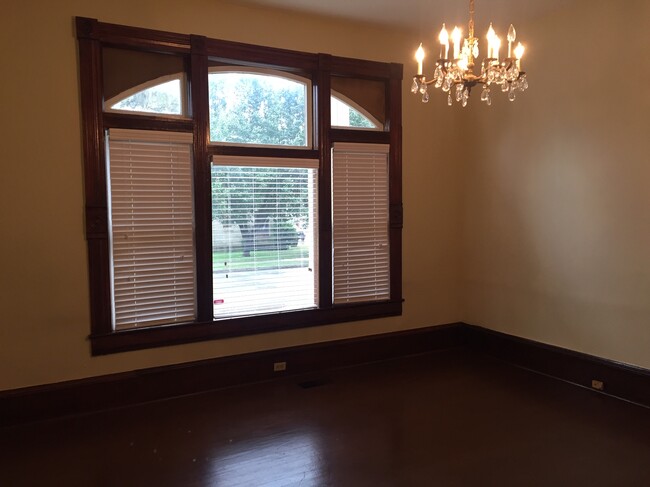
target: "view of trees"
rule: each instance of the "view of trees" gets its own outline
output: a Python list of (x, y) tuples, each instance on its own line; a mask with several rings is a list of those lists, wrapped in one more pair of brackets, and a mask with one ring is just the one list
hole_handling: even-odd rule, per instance
[(210, 137), (211, 141), (251, 144), (293, 146), (306, 146), (307, 102), (306, 85), (289, 79), (249, 73), (217, 72), (209, 75), (210, 125)]
[(299, 236), (297, 228), (306, 226), (309, 221), (308, 184), (309, 178), (308, 173), (309, 169), (300, 168), (253, 167), (237, 166), (213, 166), (212, 171), (213, 218), (225, 225), (239, 225), (242, 237), (242, 250), (246, 256), (253, 250), (274, 248), (283, 249), (297, 245)]
[[(254, 249), (283, 249), (298, 243), (299, 229), (307, 228), (309, 221), (308, 186), (309, 182), (308, 169), (293, 168), (232, 166), (212, 166), (212, 217), (225, 225), (238, 225), (242, 235), (242, 250), (245, 257)], [(209, 75), (210, 140), (215, 142), (283, 146), (307, 146), (307, 85), (289, 78), (251, 73), (217, 71)], [(181, 114), (181, 84), (179, 78), (147, 88), (112, 105), (111, 109), (170, 114)], [(374, 128), (373, 123), (357, 110), (343, 104), (349, 111), (349, 127)], [(340, 100), (333, 98), (333, 103), (342, 104)]]
[(367, 118), (358, 111), (351, 108), (349, 110), (349, 117), (350, 127), (363, 128), (375, 128), (375, 125)]
[(180, 88), (181, 84), (179, 79), (175, 79), (138, 92), (126, 98), (111, 106), (112, 109), (151, 113), (170, 114), (180, 115), (182, 113), (181, 104)]

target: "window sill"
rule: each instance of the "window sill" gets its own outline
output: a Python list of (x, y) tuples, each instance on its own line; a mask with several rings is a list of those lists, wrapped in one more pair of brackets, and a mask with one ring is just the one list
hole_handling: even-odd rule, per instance
[(314, 309), (247, 317), (234, 319), (171, 325), (114, 331), (108, 334), (90, 335), (91, 349), (93, 356), (210, 340), (228, 338), (293, 329), (402, 315), (402, 302), (389, 302), (341, 305), (328, 309)]

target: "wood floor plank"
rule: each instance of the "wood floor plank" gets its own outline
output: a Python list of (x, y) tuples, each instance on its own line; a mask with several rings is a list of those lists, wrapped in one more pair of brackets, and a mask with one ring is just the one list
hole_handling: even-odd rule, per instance
[(293, 377), (61, 420), (0, 429), (0, 486), (221, 486), (232, 487), (319, 486), (365, 487), (398, 486), (514, 486), (650, 486), (650, 410), (502, 363), (467, 351), (453, 350), (335, 370), (316, 376)]

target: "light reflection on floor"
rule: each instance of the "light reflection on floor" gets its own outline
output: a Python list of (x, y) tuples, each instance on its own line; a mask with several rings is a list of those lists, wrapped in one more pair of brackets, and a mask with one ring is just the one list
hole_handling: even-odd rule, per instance
[(232, 487), (237, 486), (278, 486), (299, 485), (305, 487), (323, 485), (327, 483), (323, 469), (322, 454), (314, 435), (309, 432), (290, 432), (275, 436), (271, 435), (246, 441), (221, 450), (212, 463), (212, 485)]

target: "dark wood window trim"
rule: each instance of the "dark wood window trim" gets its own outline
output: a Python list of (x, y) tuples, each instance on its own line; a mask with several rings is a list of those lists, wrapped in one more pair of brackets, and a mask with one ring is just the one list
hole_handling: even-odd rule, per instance
[[(94, 19), (76, 18), (79, 46), (86, 212), (86, 235), (88, 247), (91, 312), (91, 348), (94, 355), (205, 340), (398, 315), (402, 312), (402, 286), (401, 251), (402, 247), (401, 126), (401, 97), (402, 65), (384, 63), (256, 46), (208, 38), (98, 22)], [(320, 308), (224, 320), (212, 320), (212, 275), (209, 160), (214, 155), (269, 155), (320, 159), (319, 252), (321, 269), (331, 269), (331, 147), (334, 142), (389, 143), (391, 284), (391, 295), (388, 301), (346, 305), (332, 305), (330, 272), (320, 272)], [(110, 257), (104, 133), (107, 128), (121, 128), (193, 132), (194, 140), (195, 217), (197, 282), (197, 322), (114, 331), (111, 324)], [(298, 149), (239, 147), (209, 144), (209, 124), (207, 78), (210, 63), (268, 68), (301, 75), (311, 80), (313, 99), (313, 149)], [(184, 56), (189, 87), (189, 115), (185, 118), (103, 112), (102, 50), (107, 46)], [(386, 85), (386, 119), (384, 132), (358, 130), (332, 129), (330, 125), (330, 83), (332, 75), (381, 81)]]

